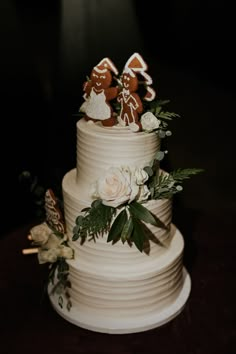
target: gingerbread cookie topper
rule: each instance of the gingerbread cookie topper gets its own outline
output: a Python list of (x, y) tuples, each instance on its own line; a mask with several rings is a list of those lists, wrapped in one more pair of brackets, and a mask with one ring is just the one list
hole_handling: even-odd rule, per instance
[(84, 87), (83, 88), (85, 93), (83, 97), (84, 97), (85, 101), (80, 108), (80, 111), (85, 113), (85, 120), (101, 121), (104, 126), (111, 126), (117, 123), (110, 101), (116, 98), (118, 94), (118, 86), (112, 86), (113, 75), (118, 75), (118, 71), (114, 64), (110, 59), (106, 57), (99, 62), (93, 69), (90, 76), (90, 80), (84, 83)]
[(142, 57), (139, 53), (134, 53), (128, 60), (125, 65), (124, 69), (121, 76), (122, 90), (119, 94), (117, 100), (121, 105), (121, 109), (118, 118), (118, 122), (123, 126), (128, 125), (132, 131), (136, 132), (141, 130), (141, 124), (139, 121), (139, 116), (143, 111), (143, 106), (142, 101), (137, 91), (139, 87), (139, 81), (137, 75), (141, 75), (144, 81), (146, 92), (145, 96), (143, 98), (144, 100), (151, 101), (154, 99), (156, 94), (154, 90), (150, 85), (152, 84), (152, 79), (146, 72), (148, 68), (146, 63)]
[(60, 209), (58, 206), (58, 202), (56, 197), (51, 189), (48, 189), (45, 194), (45, 202), (46, 220), (47, 224), (53, 229), (59, 232), (65, 234), (66, 230), (64, 219)]

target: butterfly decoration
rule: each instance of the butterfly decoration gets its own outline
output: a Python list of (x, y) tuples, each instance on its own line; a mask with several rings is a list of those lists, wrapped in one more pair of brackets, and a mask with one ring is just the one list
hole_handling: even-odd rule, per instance
[(58, 232), (64, 234), (66, 231), (65, 223), (63, 215), (60, 209), (58, 203), (59, 205), (58, 201), (53, 192), (52, 189), (48, 189), (45, 194), (45, 202), (46, 222), (49, 227)]

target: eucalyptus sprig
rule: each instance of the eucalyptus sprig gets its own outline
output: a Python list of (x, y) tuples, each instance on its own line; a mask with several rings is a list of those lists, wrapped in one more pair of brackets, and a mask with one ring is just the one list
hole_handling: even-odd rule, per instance
[[(52, 284), (52, 288), (51, 292), (54, 294), (55, 293), (59, 295), (58, 302), (59, 306), (63, 309), (64, 302), (62, 294), (66, 297), (67, 301), (66, 308), (67, 306), (68, 312), (69, 311), (72, 305), (70, 298), (70, 295), (67, 288), (71, 288), (71, 284), (69, 280), (68, 281), (69, 273), (69, 266), (64, 257), (58, 257), (57, 261), (53, 263), (51, 263), (49, 269), (50, 269), (48, 277), (48, 284)], [(55, 284), (55, 279), (57, 279), (57, 281)]]

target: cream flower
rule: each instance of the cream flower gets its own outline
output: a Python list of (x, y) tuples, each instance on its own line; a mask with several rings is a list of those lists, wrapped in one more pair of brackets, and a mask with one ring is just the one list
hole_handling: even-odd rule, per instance
[(56, 262), (59, 255), (59, 248), (46, 249), (40, 248), (38, 252), (38, 260), (40, 264), (46, 263), (48, 262), (52, 263)]
[(45, 222), (43, 223), (35, 226), (30, 230), (30, 234), (34, 243), (40, 245), (44, 244), (48, 241), (49, 237), (52, 233), (52, 231)]
[(59, 248), (59, 256), (67, 259), (72, 259), (74, 257), (74, 253), (72, 249), (69, 247), (62, 245)]
[(161, 121), (151, 112), (147, 112), (142, 115), (140, 120), (142, 127), (144, 131), (150, 132), (154, 130), (159, 128)]
[(62, 244), (66, 239), (66, 236), (62, 237), (64, 238), (59, 238), (59, 237), (52, 233), (49, 236), (48, 241), (39, 248), (38, 255), (38, 259), (40, 264), (48, 262), (53, 263), (57, 261), (58, 257), (64, 257), (62, 258), (72, 259), (73, 257), (73, 250), (69, 247), (66, 246)]
[(64, 240), (64, 239), (60, 238), (53, 233), (49, 236), (49, 239), (48, 240), (43, 246), (44, 249), (50, 249), (59, 247)]
[(103, 204), (108, 206), (115, 207), (115, 208), (121, 205), (126, 202), (130, 202), (129, 203), (135, 199), (139, 192), (139, 187), (136, 182), (131, 170), (127, 167), (120, 168), (112, 167), (107, 172), (104, 177), (102, 177), (96, 182), (95, 186), (95, 190), (94, 197), (98, 197), (98, 198), (102, 199)]
[(140, 186), (140, 188), (139, 193), (137, 201), (140, 202), (146, 201), (150, 195), (151, 194), (147, 186), (145, 185), (144, 185)]
[(142, 185), (147, 181), (149, 177), (147, 173), (144, 169), (140, 168), (137, 168), (136, 170), (135, 168), (134, 175), (137, 185), (141, 186)]

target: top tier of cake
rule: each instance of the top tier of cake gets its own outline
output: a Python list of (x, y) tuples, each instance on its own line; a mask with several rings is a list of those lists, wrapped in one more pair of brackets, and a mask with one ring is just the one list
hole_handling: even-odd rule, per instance
[(142, 168), (151, 164), (157, 152), (160, 148), (160, 139), (156, 133), (151, 133), (139, 132), (138, 134), (134, 134), (128, 127), (123, 127), (118, 125), (111, 127), (105, 127), (101, 125), (101, 123), (88, 122), (83, 119), (80, 119), (77, 124), (77, 171), (76, 182), (80, 190), (80, 197), (87, 200), (90, 196), (89, 189), (94, 182), (104, 175), (107, 170), (111, 167), (116, 167), (127, 166), (137, 168)]

